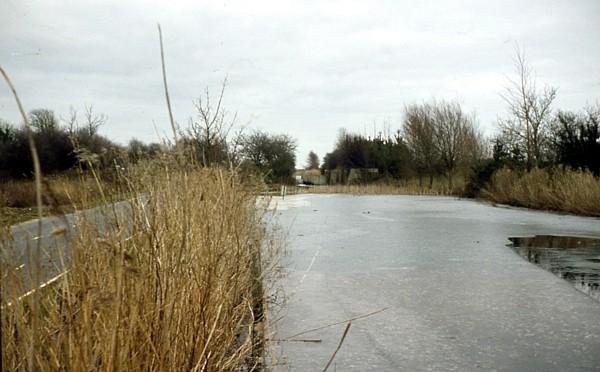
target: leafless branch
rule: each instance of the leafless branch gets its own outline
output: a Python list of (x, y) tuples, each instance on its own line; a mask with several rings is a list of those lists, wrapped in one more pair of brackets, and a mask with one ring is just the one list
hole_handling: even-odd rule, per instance
[(367, 318), (385, 311), (389, 309), (389, 306), (381, 309), (368, 313), (361, 315), (348, 319), (342, 321), (329, 324), (315, 328), (300, 332), (291, 336), (285, 338), (282, 340), (289, 340), (294, 339), (305, 334), (310, 333), (317, 331), (334, 326), (351, 322), (358, 320)]
[(499, 120), (499, 126), (502, 131), (512, 138), (510, 145), (517, 148), (522, 148), (527, 158), (527, 166), (530, 168), (540, 163), (547, 130), (549, 124), (551, 112), (551, 106), (556, 96), (556, 89), (552, 87), (545, 87), (540, 91), (537, 86), (523, 51), (517, 44), (515, 53), (514, 62), (516, 77), (508, 79), (508, 85), (501, 97), (506, 102), (510, 118)]

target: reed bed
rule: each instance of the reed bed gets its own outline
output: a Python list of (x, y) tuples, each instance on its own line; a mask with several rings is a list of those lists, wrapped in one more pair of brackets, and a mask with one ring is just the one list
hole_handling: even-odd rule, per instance
[[(225, 370), (252, 370), (260, 367), (263, 339), (261, 332), (264, 315), (264, 283), (278, 252), (269, 241), (256, 200), (256, 190), (241, 184), (235, 172), (221, 169), (180, 169), (158, 161), (121, 174), (121, 180), (132, 197), (127, 208), (105, 208), (102, 214), (103, 223), (99, 226), (94, 218), (81, 218), (75, 230), (57, 229), (54, 235), (71, 234), (71, 256), (55, 263), (67, 273), (61, 279), (19, 301), (6, 295), (22, 291), (25, 285), (16, 267), (2, 255), (2, 370), (56, 371), (61, 370), (174, 370), (218, 371)], [(11, 241), (2, 239), (2, 252), (14, 249)]]
[[(44, 215), (53, 215), (84, 208), (88, 208), (104, 202), (98, 193), (96, 181), (92, 174), (82, 172), (78, 175), (74, 174), (59, 175), (45, 178), (42, 185), (42, 195), (45, 205), (43, 209)], [(35, 217), (36, 199), (36, 188), (33, 180), (5, 180), (0, 183), (0, 226), (15, 224)], [(102, 187), (109, 199), (113, 200), (124, 197), (116, 182), (102, 180)]]
[(465, 186), (460, 182), (453, 190), (449, 189), (446, 181), (440, 178), (435, 180), (431, 188), (424, 186), (420, 186), (417, 179), (413, 179), (402, 181), (380, 182), (360, 184), (340, 185), (323, 185), (313, 186), (306, 188), (292, 187), (287, 189), (292, 193), (342, 193), (360, 195), (437, 195), (441, 196), (452, 195), (460, 195)]
[(538, 209), (552, 210), (591, 216), (600, 216), (600, 179), (596, 177), (589, 171), (574, 170), (566, 168), (554, 169), (550, 171), (536, 168), (523, 174), (507, 168), (499, 169), (493, 176), (490, 183), (482, 192), (481, 197), (499, 203)]

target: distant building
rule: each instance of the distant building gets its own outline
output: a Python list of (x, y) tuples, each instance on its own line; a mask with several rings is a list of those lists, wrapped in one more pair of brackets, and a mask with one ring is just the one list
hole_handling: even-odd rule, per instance
[(304, 184), (315, 185), (326, 185), (327, 183), (327, 179), (325, 175), (317, 174), (319, 175), (305, 175), (301, 176)]
[(327, 177), (321, 174), (321, 171), (317, 169), (311, 169), (307, 170), (303, 169), (298, 169), (295, 174), (297, 184), (316, 185), (327, 185)]

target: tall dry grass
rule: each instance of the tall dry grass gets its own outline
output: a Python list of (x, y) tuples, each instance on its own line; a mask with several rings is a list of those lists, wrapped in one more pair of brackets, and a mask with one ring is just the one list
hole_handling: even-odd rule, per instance
[[(81, 207), (89, 205), (91, 201), (98, 198), (97, 187), (95, 180), (91, 175), (83, 175), (79, 176), (67, 175), (58, 175), (60, 176), (46, 177), (43, 182), (43, 197), (45, 205), (54, 204), (68, 206), (75, 205)], [(23, 208), (36, 207), (36, 191), (34, 182), (31, 180), (7, 180), (0, 183), (0, 207)], [(108, 182), (103, 182), (102, 186), (108, 194), (113, 195), (118, 192), (115, 186)]]
[[(53, 231), (49, 239), (68, 236), (69, 247), (63, 255), (58, 246), (43, 246), (43, 178), (37, 151), (24, 109), (13, 85), (5, 71), (0, 66), (0, 72), (13, 94), (25, 125), (34, 164), (36, 205), (38, 218), (35, 243), (27, 242), (26, 261), (22, 266), (17, 250), (22, 249), (12, 239), (7, 226), (0, 226), (2, 370), (58, 371), (67, 370), (103, 370), (107, 371), (168, 370), (253, 370), (260, 366), (265, 316), (264, 286), (278, 252), (273, 239), (268, 239), (256, 201), (257, 190), (241, 183), (236, 172), (219, 169), (205, 169), (195, 166), (179, 143), (168, 94), (161, 29), (159, 33), (163, 79), (168, 110), (176, 146), (174, 153), (120, 173), (117, 181), (119, 194), (133, 196), (129, 203), (112, 204), (88, 213), (81, 213), (74, 229), (65, 217), (64, 226)], [(37, 287), (44, 275), (42, 260), (51, 249), (56, 249), (53, 264), (61, 274), (45, 287)], [(106, 189), (89, 161), (97, 199), (106, 204), (115, 192)], [(54, 191), (46, 191), (52, 197), (45, 202), (57, 209), (61, 204)], [(74, 205), (76, 188), (64, 193)], [(19, 296), (32, 287), (30, 282), (38, 289)], [(23, 201), (31, 196), (25, 193)]]
[[(31, 369), (43, 371), (74, 370), (217, 370), (253, 369), (259, 366), (262, 342), (257, 326), (263, 317), (263, 285), (267, 266), (276, 252), (265, 247), (265, 230), (256, 204), (255, 191), (241, 184), (234, 172), (217, 169), (189, 169), (171, 168), (168, 163), (155, 162), (122, 176), (122, 180), (134, 197), (127, 208), (105, 208), (100, 226), (94, 218), (81, 217), (76, 230), (58, 229), (54, 235), (72, 234), (71, 257), (55, 262), (68, 273), (49, 287), (37, 291), (21, 301), (14, 301), (14, 294), (24, 288), (23, 278), (14, 263), (2, 261), (2, 371)], [(2, 241), (2, 252), (15, 248), (10, 241)]]
[[(91, 174), (82, 172), (78, 174), (66, 174), (47, 177), (42, 181), (42, 194), (43, 206), (42, 210), (44, 215), (54, 215), (95, 206), (105, 202), (98, 193), (97, 182)], [(5, 180), (0, 183), (0, 226), (11, 225), (37, 217), (35, 210), (37, 201), (36, 186), (34, 180)], [(110, 201), (126, 198), (128, 195), (115, 183), (111, 181), (102, 181), (102, 187)]]
[(600, 216), (600, 180), (588, 171), (581, 171), (569, 169), (556, 169), (551, 172), (543, 169), (534, 169), (522, 175), (508, 168), (499, 169), (493, 176), (490, 183), (482, 192), (481, 196), (494, 202), (524, 207), (559, 211), (592, 216)]
[(431, 188), (426, 185), (420, 185), (417, 178), (400, 181), (384, 181), (362, 184), (338, 185), (325, 185), (313, 186), (306, 188), (287, 188), (291, 193), (343, 193), (359, 195), (454, 195), (461, 195), (464, 190), (464, 180), (457, 177), (453, 190), (449, 189), (446, 179), (442, 177), (435, 178)]

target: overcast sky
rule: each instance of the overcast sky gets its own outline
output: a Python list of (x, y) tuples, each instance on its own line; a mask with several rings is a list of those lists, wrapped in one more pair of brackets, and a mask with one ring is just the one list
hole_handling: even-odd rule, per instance
[[(493, 133), (497, 116), (506, 111), (500, 94), (513, 70), (512, 60), (516, 42), (522, 47), (539, 83), (559, 88), (555, 108), (576, 110), (600, 100), (600, 0), (524, 1), (224, 1), (73, 0), (0, 0), (0, 63), (11, 76), (27, 109), (46, 107), (65, 117), (71, 105), (80, 110), (87, 104), (110, 117), (101, 133), (123, 144), (133, 137), (150, 143), (169, 133), (160, 69), (157, 22), (162, 24), (166, 53), (167, 70), (176, 121), (183, 127), (194, 113), (192, 102), (207, 88), (216, 94), (223, 78), (229, 76), (224, 105), (232, 113), (237, 112), (240, 124), (273, 132), (285, 132), (298, 140), (298, 166), (304, 165), (309, 149), (321, 156), (332, 149), (339, 127), (372, 134), (373, 126), (400, 128), (404, 104), (436, 98), (458, 100), (468, 112), (475, 111), (485, 133)], [(0, 117), (15, 123), (19, 121), (14, 101), (2, 81), (0, 88)]]

